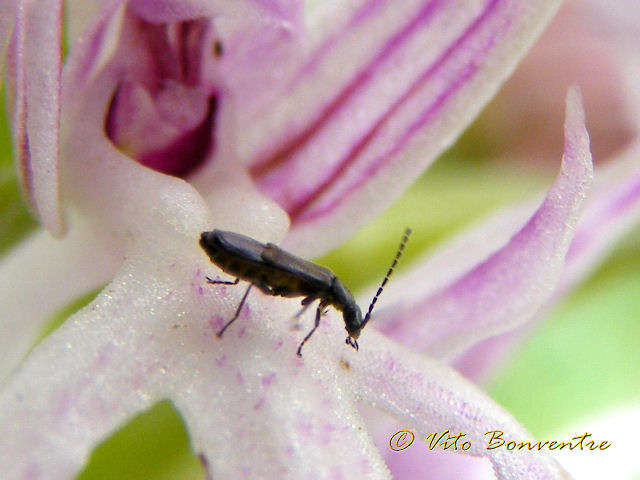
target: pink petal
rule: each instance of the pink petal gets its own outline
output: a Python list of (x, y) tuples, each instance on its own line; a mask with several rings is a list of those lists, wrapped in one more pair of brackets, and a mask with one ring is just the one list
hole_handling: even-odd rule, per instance
[(213, 477), (311, 478), (315, 473), (325, 478), (355, 474), (360, 478), (388, 478), (387, 470), (355, 412), (352, 398), (336, 396), (337, 382), (334, 362), (313, 362), (314, 352), (310, 351), (308, 364), (294, 354), (300, 336), (283, 326), (283, 318), (289, 318), (297, 303), (263, 297), (253, 298), (241, 323), (221, 340), (215, 337), (217, 319), (234, 311), (243, 289), (222, 291), (206, 284), (202, 263), (204, 255), (194, 239), (163, 224), (137, 237), (119, 274), (97, 299), (39, 344), (0, 390), (0, 436), (11, 441), (0, 450), (0, 465), (7, 478), (68, 479), (79, 470), (94, 446), (130, 416), (164, 398), (172, 400), (187, 422), (197, 454), (201, 454)]
[(213, 2), (209, 0), (130, 0), (129, 7), (138, 15), (151, 23), (173, 23), (205, 17), (216, 17), (222, 15), (240, 15), (255, 14), (272, 17), (278, 19), (291, 20), (300, 14), (301, 2), (297, 0), (219, 0)]
[(590, 273), (596, 267), (600, 264), (617, 242), (637, 224), (640, 217), (640, 143), (636, 142), (596, 171), (593, 191), (589, 195), (583, 216), (578, 224), (574, 239), (567, 254), (566, 267), (563, 277), (562, 290), (571, 288)]
[[(640, 216), (640, 147), (637, 143), (595, 170), (593, 187), (586, 201), (584, 211), (579, 221), (565, 260), (565, 266), (559, 288), (556, 292), (552, 301), (558, 301), (572, 289), (588, 278), (591, 272), (605, 261), (608, 254), (638, 223)], [(521, 337), (527, 333), (525, 329), (519, 328), (504, 334), (483, 340), (466, 351), (455, 360), (455, 368), (478, 383), (516, 347)], [(479, 246), (489, 248), (498, 246), (500, 240), (494, 240), (485, 235), (481, 236), (476, 232), (475, 241), (471, 240), (456, 248), (452, 248), (444, 259), (442, 254), (438, 255), (438, 265), (434, 263), (435, 257), (429, 263), (432, 271), (441, 271), (441, 268), (450, 268), (452, 262), (459, 261), (462, 253), (477, 252)], [(483, 225), (484, 229), (497, 233), (501, 236), (508, 235), (512, 231), (518, 216), (510, 220), (508, 216), (501, 215), (504, 224)], [(392, 286), (386, 294), (392, 294)]]
[[(90, 452), (90, 448), (135, 413), (149, 407), (161, 396), (152, 389), (158, 382), (158, 373), (152, 371), (129, 351), (116, 347), (114, 341), (125, 343), (122, 331), (127, 324), (114, 325), (113, 318), (93, 317), (102, 325), (91, 325), (84, 314), (85, 322), (70, 323), (61, 328), (30, 356), (19, 372), (6, 383), (0, 395), (0, 430), (8, 441), (0, 451), (0, 463), (7, 478), (42, 479), (71, 479), (81, 468)], [(126, 341), (132, 346), (142, 348), (137, 338), (129, 336)]]
[[(51, 479), (71, 479), (85, 462), (92, 447), (134, 413), (147, 408), (162, 397), (163, 371), (162, 355), (151, 347), (156, 339), (156, 348), (170, 352), (171, 341), (166, 339), (182, 332), (172, 327), (183, 311), (170, 275), (172, 259), (168, 258), (149, 266), (164, 277), (147, 277), (139, 267), (140, 256), (131, 251), (132, 256), (114, 282), (92, 304), (62, 326), (35, 348), (21, 367), (4, 385), (0, 393), (0, 428), (5, 439), (12, 438), (0, 450), (0, 464), (6, 478)], [(160, 287), (155, 296), (148, 294), (155, 286)], [(138, 270), (137, 277), (131, 270)]]
[[(98, 73), (104, 70), (114, 56), (114, 52), (122, 33), (122, 26), (125, 9), (122, 5), (125, 0), (104, 0), (97, 10), (97, 14), (89, 21), (84, 20), (89, 24), (76, 40), (65, 61), (65, 66), (63, 73), (61, 97), (62, 101), (62, 123), (70, 123), (77, 121), (78, 109), (87, 107), (82, 103), (86, 101), (86, 91), (91, 85), (91, 81), (95, 80)], [(64, 125), (63, 134), (71, 135), (74, 131), (70, 126)], [(103, 117), (107, 110), (107, 105), (99, 105), (94, 102), (90, 103), (102, 109)], [(100, 128), (104, 128), (104, 119), (102, 119)], [(117, 84), (114, 79), (114, 89)], [(62, 137), (62, 144), (66, 140)]]
[(567, 117), (565, 127), (565, 153), (560, 174), (540, 207), (523, 228), (511, 238), (508, 243), (464, 275), (428, 297), (420, 296), (421, 285), (417, 278), (438, 273), (421, 269), (405, 282), (394, 280), (394, 290), (405, 291), (403, 298), (410, 301), (403, 305), (402, 300), (389, 310), (389, 315), (379, 324), (382, 331), (404, 343), (449, 357), (479, 340), (510, 329), (531, 319), (545, 302), (549, 300), (561, 277), (568, 247), (573, 235), (591, 183), (592, 169), (588, 138), (584, 125), (584, 116), (578, 91), (573, 88), (567, 96)]
[[(192, 354), (185, 358), (180, 372), (168, 376), (170, 395), (187, 423), (194, 448), (204, 456), (211, 478), (359, 478), (388, 479), (388, 472), (356, 411), (354, 400), (348, 391), (341, 395), (336, 393), (345, 388), (336, 375), (334, 362), (322, 362), (310, 352), (301, 362), (295, 355), (295, 342), (275, 342), (270, 335), (245, 336), (237, 341), (229, 337), (234, 343), (218, 351), (214, 360), (205, 361)], [(277, 329), (281, 329), (285, 313), (273, 317)], [(342, 340), (338, 345), (344, 347)]]
[(23, 0), (18, 10), (14, 33), (14, 44), (15, 52), (12, 85), (15, 89), (13, 126), (15, 147), (17, 154), (21, 179), (30, 204), (47, 229), (55, 235), (61, 234), (63, 230), (58, 194), (59, 102), (61, 59), (61, 44), (62, 0)]
[[(474, 386), (450, 369), (437, 362), (416, 354), (412, 354), (404, 347), (397, 345), (374, 332), (368, 332), (375, 340), (367, 343), (366, 356), (362, 352), (348, 355), (344, 361), (349, 365), (348, 373), (354, 381), (354, 389), (362, 400), (390, 414), (403, 424), (403, 429), (411, 430), (415, 437), (415, 443), (411, 448), (428, 450), (424, 438), (435, 431), (439, 434), (448, 430), (452, 435), (465, 434), (458, 444), (457, 453), (489, 458), (498, 479), (554, 479), (571, 478), (547, 453), (525, 449), (510, 452), (506, 448), (486, 449), (490, 437), (484, 434), (489, 431), (499, 430), (503, 432), (503, 439), (518, 442), (535, 441), (510, 415)], [(461, 447), (464, 440), (470, 443), (468, 450), (463, 451)], [(396, 455), (403, 455), (401, 450)]]
[[(16, 15), (16, 8), (19, 0), (6, 0), (0, 3), (0, 58), (4, 58), (9, 42), (13, 27)], [(4, 62), (0, 60), (0, 72), (4, 72)]]
[(150, 212), (162, 212), (166, 218), (173, 218), (177, 228), (189, 229), (194, 238), (213, 224), (208, 217), (212, 211), (220, 228), (231, 218), (237, 229), (265, 240), (278, 241), (286, 228), (286, 220), (282, 211), (270, 201), (257, 194), (239, 166), (227, 160), (218, 163), (218, 174), (211, 183), (212, 207), (208, 214), (202, 198), (191, 185), (178, 178), (166, 176), (144, 167), (118, 150), (105, 135), (105, 113), (121, 78), (123, 64), (109, 62), (113, 59), (112, 42), (122, 27), (124, 10), (113, 11), (114, 1), (111, 10), (105, 10), (71, 54), (64, 72), (63, 95), (63, 116), (66, 134), (62, 146), (68, 198), (86, 217), (98, 219), (124, 241), (132, 231), (156, 227)]
[[(227, 72), (238, 106), (241, 158), (246, 158), (261, 189), (283, 206), (292, 217), (294, 226), (288, 245), (307, 257), (319, 253), (319, 248), (335, 245), (386, 206), (450, 144), (492, 95), (553, 13), (557, 2), (488, 1), (473, 7), (438, 0), (388, 3), (372, 0), (343, 8), (340, 13), (320, 10), (308, 33), (310, 49), (298, 67), (285, 62), (277, 68), (253, 75), (267, 90), (257, 91), (256, 84), (235, 79), (248, 78), (247, 70), (253, 66), (252, 58), (236, 61), (238, 72)], [(268, 37), (276, 45), (282, 45), (287, 32), (280, 31), (280, 43)]]
[(121, 264), (124, 253), (124, 245), (114, 241), (113, 237), (100, 228), (83, 219), (71, 218), (69, 233), (62, 239), (56, 240), (47, 232), (41, 231), (24, 241), (0, 261), (0, 311), (4, 312), (0, 326), (0, 383), (23, 359), (42, 331), (46, 322), (53, 314), (81, 296), (109, 282)]

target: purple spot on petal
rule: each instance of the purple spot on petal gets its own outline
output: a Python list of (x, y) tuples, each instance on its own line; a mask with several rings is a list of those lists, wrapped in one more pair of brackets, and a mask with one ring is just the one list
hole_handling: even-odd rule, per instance
[(100, 366), (105, 366), (109, 364), (112, 358), (115, 351), (115, 346), (112, 344), (107, 344), (100, 349), (97, 360)]
[(335, 480), (342, 480), (345, 478), (344, 477), (340, 468), (334, 465), (331, 469), (331, 478)]
[(221, 329), (224, 324), (224, 322), (223, 318), (218, 315), (213, 315), (210, 319), (208, 323), (211, 328), (215, 330), (216, 333)]
[(253, 407), (254, 410), (258, 410), (264, 406), (265, 402), (266, 401), (264, 397), (260, 397), (260, 398), (256, 404)]
[(212, 476), (211, 478), (209, 463), (207, 459), (203, 453), (199, 453), (198, 457), (205, 471), (207, 480), (212, 480)]
[(297, 425), (297, 430), (303, 435), (307, 437), (311, 437), (313, 432), (313, 428), (310, 422), (302, 422)]
[(227, 359), (226, 355), (222, 355), (224, 356), (217, 358), (214, 360), (217, 366), (219, 367), (223, 367), (227, 365)]
[(319, 442), (322, 444), (327, 445), (331, 442), (331, 440), (333, 433), (337, 430), (335, 426), (331, 424), (327, 423), (325, 424), (324, 424), (320, 434)]
[(237, 372), (236, 375), (236, 383), (240, 385), (244, 384), (244, 379), (241, 373), (239, 372)]
[(335, 432), (337, 429), (337, 428), (334, 424), (326, 423), (324, 426), (324, 430), (331, 433)]
[(267, 387), (271, 385), (276, 376), (275, 372), (273, 372), (269, 374), (263, 377), (262, 376), (261, 382), (263, 386)]

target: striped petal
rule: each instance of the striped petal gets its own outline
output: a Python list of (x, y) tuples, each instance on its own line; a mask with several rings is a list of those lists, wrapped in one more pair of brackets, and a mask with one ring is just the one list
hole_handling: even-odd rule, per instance
[(562, 288), (566, 291), (574, 286), (602, 262), (604, 258), (621, 238), (634, 228), (640, 218), (640, 143), (636, 142), (623, 152), (611, 159), (607, 164), (596, 170), (593, 190), (589, 196), (584, 213), (578, 225), (575, 236), (567, 255), (567, 264), (563, 277)]
[[(229, 57), (238, 59), (224, 71), (237, 105), (240, 158), (246, 159), (256, 183), (291, 215), (294, 227), (287, 244), (302, 255), (313, 256), (342, 241), (358, 227), (381, 211), (456, 138), (500, 85), (554, 12), (558, 2), (538, 1), (491, 0), (474, 2), (426, 0), (391, 2), (372, 0), (355, 2), (327, 3), (308, 12), (311, 19), (305, 52), (298, 52), (300, 59), (280, 63), (247, 76), (247, 70), (263, 59), (245, 53), (245, 59), (235, 57), (233, 44), (229, 46)], [(270, 35), (276, 49), (291, 32), (281, 29)]]
[(18, 6), (13, 35), (13, 42), (9, 65), (10, 79), (9, 84), (13, 91), (13, 125), (14, 143), (23, 187), (30, 205), (47, 229), (55, 235), (60, 235), (63, 230), (58, 194), (58, 163), (60, 120), (60, 108), (59, 104), (61, 65), (61, 30), (62, 0), (22, 0)]
[[(368, 342), (367, 355), (349, 355), (348, 364), (355, 388), (362, 400), (388, 413), (400, 422), (403, 428), (411, 432), (410, 439), (416, 438), (416, 442), (411, 448), (427, 450), (430, 433), (436, 437), (448, 431), (454, 436), (459, 433), (464, 435), (458, 443), (457, 453), (488, 458), (498, 479), (566, 479), (571, 478), (556, 461), (542, 452), (525, 449), (510, 451), (505, 448), (487, 449), (491, 437), (486, 432), (501, 431), (503, 439), (518, 442), (535, 442), (529, 433), (498, 405), (474, 386), (453, 371), (437, 362), (417, 354), (412, 354), (405, 348), (394, 344), (377, 333), (372, 333), (369, 337), (375, 337), (374, 341)], [(389, 442), (390, 448), (406, 447), (406, 443), (395, 443), (393, 436)], [(468, 448), (463, 450), (463, 440), (469, 442)], [(434, 446), (439, 442), (433, 441), (434, 447), (439, 450), (443, 445)], [(401, 451), (393, 454), (403, 455)]]
[[(0, 3), (0, 55), (4, 56), (9, 43), (16, 15), (16, 8), (19, 0), (6, 0)], [(0, 72), (4, 72), (4, 63), (0, 61)]]
[[(537, 210), (529, 220), (504, 246), (488, 254), (486, 259), (458, 277), (449, 277), (450, 282), (425, 296), (425, 284), (420, 279), (439, 271), (431, 261), (416, 270), (408, 279), (395, 281), (393, 287), (407, 302), (399, 301), (379, 323), (382, 331), (406, 344), (450, 358), (466, 347), (480, 340), (515, 327), (532, 318), (551, 297), (561, 278), (567, 252), (591, 183), (592, 171), (588, 137), (584, 125), (584, 115), (578, 91), (574, 89), (568, 93), (565, 129), (565, 151), (561, 170), (556, 181)], [(472, 250), (468, 242), (464, 248), (457, 244), (457, 252), (467, 252), (455, 261), (451, 271), (455, 272), (460, 264), (490, 247), (491, 243), (481, 236), (466, 238), (475, 241), (478, 248)], [(496, 221), (483, 231), (497, 232), (490, 237), (495, 241), (509, 234), (508, 225), (517, 225), (512, 218), (500, 217), (501, 227)], [(449, 252), (448, 259), (456, 256)]]
[(222, 15), (228, 16), (239, 15), (257, 15), (283, 21), (293, 21), (300, 15), (302, 3), (298, 0), (269, 0), (217, 1), (213, 2), (209, 0), (164, 0), (160, 2), (156, 0), (129, 0), (129, 7), (141, 17), (152, 23), (170, 23), (206, 17), (216, 17)]

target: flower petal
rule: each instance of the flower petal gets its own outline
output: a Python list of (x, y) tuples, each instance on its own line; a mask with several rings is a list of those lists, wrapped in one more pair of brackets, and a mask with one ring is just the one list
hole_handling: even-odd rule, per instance
[[(253, 176), (262, 189), (286, 209), (293, 219), (294, 227), (286, 244), (305, 256), (312, 256), (339, 242), (386, 206), (449, 145), (493, 94), (554, 12), (558, 2), (527, 2), (515, 0), (490, 0), (476, 3), (421, 0), (397, 3), (371, 0), (322, 6), (308, 33), (309, 51), (296, 67), (278, 64), (279, 81), (265, 84), (279, 86), (280, 90), (254, 93), (255, 83), (233, 83), (232, 91), (238, 103), (239, 129), (242, 133), (240, 157), (248, 160)], [(254, 65), (246, 59), (245, 72)], [(261, 83), (265, 74), (256, 77)]]
[(637, 224), (640, 217), (640, 143), (636, 142), (596, 171), (593, 191), (589, 195), (583, 215), (577, 227), (576, 234), (568, 252), (566, 261), (567, 265), (563, 277), (562, 289), (568, 289), (572, 287), (598, 265), (620, 239)]
[[(38, 345), (0, 391), (0, 428), (5, 439), (13, 439), (0, 450), (0, 464), (7, 478), (71, 478), (84, 463), (92, 446), (134, 413), (151, 405), (153, 401), (162, 398), (163, 360), (157, 349), (165, 349), (168, 353), (179, 331), (171, 327), (184, 311), (174, 279), (181, 277), (174, 272), (193, 271), (192, 263), (173, 264), (175, 256), (161, 257), (172, 248), (155, 239), (156, 244), (143, 246), (141, 241), (116, 279), (92, 304), (76, 315)], [(159, 256), (154, 263), (147, 263), (145, 249), (154, 246)], [(184, 238), (183, 246), (196, 243), (192, 239)]]
[[(448, 367), (416, 354), (412, 354), (405, 348), (394, 344), (376, 332), (368, 332), (374, 341), (367, 342), (366, 355), (352, 354), (345, 359), (349, 366), (349, 372), (352, 376), (355, 390), (362, 399), (387, 412), (404, 423), (406, 429), (415, 431), (415, 435), (419, 440), (434, 432), (438, 435), (448, 430), (452, 435), (465, 434), (463, 440), (470, 442), (469, 449), (460, 453), (489, 458), (498, 479), (558, 479), (570, 477), (552, 458), (540, 452), (531, 451), (526, 448), (513, 452), (505, 448), (487, 449), (490, 437), (486, 432), (498, 430), (502, 432), (502, 439), (518, 442), (536, 441), (510, 415), (479, 390)], [(427, 445), (417, 445), (412, 448), (428, 448)]]
[[(157, 228), (151, 213), (172, 221), (176, 229), (189, 232), (195, 238), (212, 224), (205, 206), (193, 186), (180, 179), (163, 175), (139, 164), (119, 151), (105, 136), (104, 115), (120, 81), (123, 64), (113, 60), (113, 52), (108, 51), (110, 41), (122, 25), (124, 12), (121, 8), (111, 17), (105, 15), (70, 57), (63, 86), (65, 137), (62, 145), (64, 162), (62, 166), (69, 200), (81, 210), (80, 214), (99, 219), (123, 241), (128, 239), (133, 232)], [(261, 195), (257, 194), (240, 166), (233, 163), (233, 155), (216, 163), (216, 172), (209, 192), (215, 199), (211, 204), (218, 228), (223, 228), (230, 217), (238, 230), (264, 240), (278, 241), (285, 232), (288, 220), (280, 209)], [(238, 198), (241, 198), (242, 216), (238, 216)]]
[[(603, 262), (610, 251), (637, 224), (640, 213), (640, 145), (635, 144), (602, 166), (595, 170), (593, 187), (590, 192), (565, 259), (565, 266), (559, 288), (553, 301), (558, 300), (587, 278), (591, 272)], [(434, 255), (424, 267), (424, 271), (448, 272), (444, 278), (440, 275), (429, 285), (425, 285), (424, 298), (471, 266), (474, 255), (486, 255), (508, 241), (509, 236), (515, 233), (518, 224), (530, 209), (529, 204), (499, 214), (448, 246), (447, 250)], [(455, 369), (477, 382), (483, 377), (510, 352), (526, 332), (522, 328), (483, 340), (455, 359)], [(384, 300), (389, 300), (394, 295), (393, 283), (387, 290)]]
[[(226, 292), (207, 285), (200, 265), (204, 256), (193, 237), (169, 229), (159, 230), (136, 238), (118, 275), (97, 299), (39, 344), (0, 391), (0, 435), (11, 440), (11, 445), (0, 450), (0, 467), (12, 478), (69, 478), (80, 469), (92, 447), (127, 418), (161, 398), (170, 398), (185, 417), (193, 436), (193, 444), (214, 476), (262, 474), (267, 477), (306, 478), (319, 472), (326, 477), (358, 472), (362, 478), (388, 478), (388, 472), (356, 414), (349, 392), (338, 398), (334, 393), (340, 390), (333, 363), (304, 363), (294, 354), (300, 335), (283, 334), (282, 320), (291, 314), (282, 306), (297, 303), (263, 297), (252, 299), (246, 323), (220, 340), (215, 337), (219, 315), (227, 315), (236, 308), (242, 289)], [(345, 440), (354, 449), (344, 449)]]
[[(567, 96), (567, 117), (565, 125), (565, 151), (561, 170), (556, 181), (547, 194), (545, 200), (528, 222), (505, 246), (493, 253), (463, 276), (428, 297), (396, 305), (380, 326), (382, 331), (404, 343), (450, 358), (466, 346), (521, 324), (532, 318), (543, 304), (550, 298), (562, 275), (566, 254), (591, 183), (592, 169), (588, 138), (584, 123), (584, 114), (577, 89), (572, 89)], [(419, 298), (422, 287), (419, 277), (438, 272), (424, 270), (428, 264), (406, 279), (394, 281), (394, 290), (403, 291), (404, 299)]]
[[(195, 450), (202, 453), (211, 478), (359, 478), (388, 479), (388, 471), (357, 413), (351, 393), (346, 391), (336, 375), (334, 362), (317, 363), (311, 354), (302, 361), (295, 356), (295, 341), (276, 342), (266, 331), (258, 335), (245, 335), (237, 345), (225, 345), (206, 361), (192, 354), (185, 358), (181, 370), (167, 379), (172, 390), (170, 397), (185, 418)], [(279, 330), (286, 314), (273, 309), (263, 320), (272, 317)], [(222, 342), (237, 341), (231, 335)], [(254, 298), (251, 309), (257, 305)]]
[[(27, 240), (0, 261), (0, 311), (4, 312), (0, 326), (0, 384), (8, 374), (20, 362), (42, 332), (45, 323), (54, 313), (79, 297), (107, 283), (112, 279), (124, 256), (123, 245), (117, 242), (94, 225), (81, 218), (72, 218), (70, 231), (64, 239), (55, 240), (47, 232), (41, 231)], [(32, 301), (35, 295), (39, 301)]]
[(248, 0), (240, 1), (236, 0), (218, 1), (214, 2), (207, 0), (164, 0), (160, 1), (154, 0), (131, 0), (128, 5), (139, 16), (152, 23), (173, 23), (205, 17), (215, 17), (221, 15), (242, 15), (253, 14), (257, 11), (259, 15), (268, 16), (285, 20), (290, 20), (299, 15), (302, 2), (298, 0)]
[(17, 153), (22, 184), (30, 204), (46, 228), (54, 235), (60, 235), (63, 231), (58, 194), (58, 163), (60, 120), (59, 100), (60, 88), (62, 0), (23, 0), (18, 8), (14, 32), (14, 52), (11, 85), (15, 90), (13, 127), (15, 148)]
[[(209, 388), (207, 399), (215, 395), (220, 386), (207, 375), (214, 363), (214, 325), (207, 321), (212, 312), (239, 299), (228, 295), (204, 295), (204, 275), (199, 267), (207, 260), (198, 243), (199, 233), (209, 226), (208, 213), (201, 199), (186, 182), (151, 171), (124, 157), (106, 141), (89, 109), (82, 129), (79, 125), (65, 144), (65, 160), (70, 166), (77, 162), (83, 166), (67, 177), (70, 198), (80, 207), (80, 214), (99, 220), (110, 237), (105, 241), (127, 246), (126, 261), (117, 277), (92, 303), (39, 344), (8, 380), (0, 393), (0, 430), (5, 437), (14, 439), (12, 446), (0, 452), (0, 467), (16, 478), (68, 478), (81, 467), (93, 446), (128, 417), (164, 397), (171, 397), (170, 385), (181, 391), (189, 381), (204, 381)], [(274, 220), (268, 215), (269, 209), (256, 206), (259, 201), (237, 182), (231, 182), (236, 194), (247, 198), (230, 212), (224, 201), (219, 202), (220, 216), (237, 216), (242, 207), (252, 208), (243, 217), (262, 238), (270, 236)], [(186, 371), (182, 368), (194, 354), (207, 366)], [(91, 91), (99, 101), (102, 86), (99, 80)], [(227, 348), (235, 348), (234, 342), (227, 342)], [(279, 231), (286, 229), (286, 224), (277, 226)], [(31, 422), (36, 414), (40, 422)], [(220, 416), (221, 409), (211, 413)]]
[[(19, 0), (6, 0), (0, 3), (0, 58), (4, 58), (12, 31), (16, 15), (16, 8)], [(4, 62), (0, 62), (0, 73), (4, 73)]]

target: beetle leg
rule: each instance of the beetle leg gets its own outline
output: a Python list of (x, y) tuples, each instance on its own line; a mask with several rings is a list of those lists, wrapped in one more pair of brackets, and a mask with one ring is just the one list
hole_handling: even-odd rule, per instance
[(216, 284), (233, 285), (237, 285), (239, 282), (239, 278), (237, 278), (233, 281), (215, 280), (214, 280), (207, 276), (206, 279), (210, 284)]
[[(297, 355), (302, 358), (301, 350), (306, 341), (309, 339), (318, 327), (320, 323), (321, 316), (322, 316), (325, 305), (321, 302), (318, 307), (316, 311), (316, 316), (314, 326), (310, 332), (308, 333), (300, 344), (297, 351)], [(304, 306), (306, 307), (308, 304)]]
[(299, 317), (306, 311), (311, 304), (316, 298), (317, 297), (313, 297), (309, 296), (311, 297), (306, 297), (302, 300), (301, 304), (303, 307), (300, 311), (295, 314), (294, 318), (298, 318)]
[(303, 300), (301, 301), (301, 305), (306, 306), (313, 302), (317, 297), (315, 296), (310, 296), (303, 298)]
[(223, 327), (216, 335), (219, 338), (221, 338), (224, 332), (238, 317), (251, 289), (254, 284), (249, 284), (240, 302), (232, 319), (227, 322)]
[(271, 287), (266, 283), (262, 281), (254, 280), (252, 280), (251, 283), (261, 290), (264, 294), (269, 295), (277, 295)]

